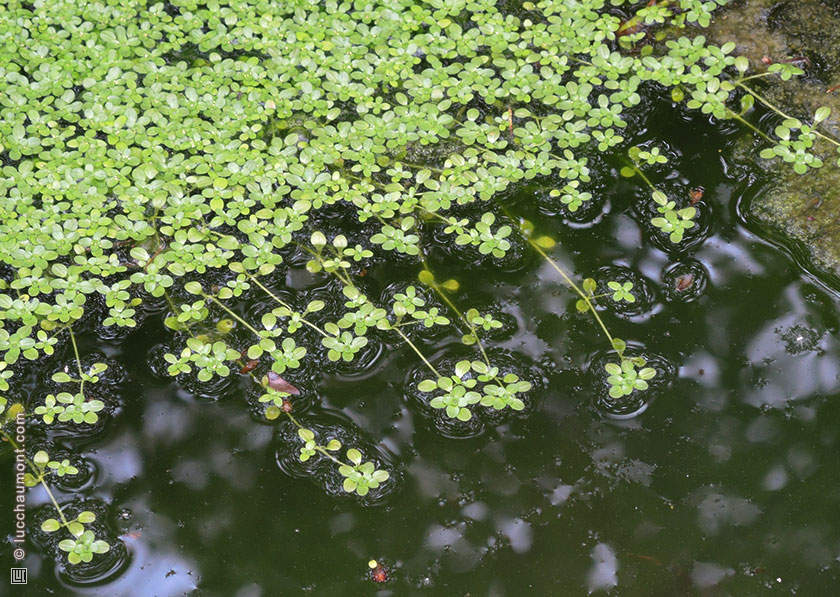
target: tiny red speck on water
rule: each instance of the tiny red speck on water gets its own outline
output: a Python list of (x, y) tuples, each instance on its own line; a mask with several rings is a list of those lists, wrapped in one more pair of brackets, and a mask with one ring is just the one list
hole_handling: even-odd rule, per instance
[(388, 579), (388, 574), (386, 568), (380, 564), (371, 570), (371, 578), (374, 582), (379, 583), (385, 583)]

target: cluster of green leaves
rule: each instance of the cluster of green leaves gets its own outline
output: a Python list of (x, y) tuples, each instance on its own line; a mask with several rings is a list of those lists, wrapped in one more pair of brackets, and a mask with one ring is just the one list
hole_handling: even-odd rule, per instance
[(487, 332), (497, 329), (502, 329), (503, 323), (496, 319), (490, 314), (480, 314), (477, 309), (472, 308), (467, 311), (465, 316), (470, 328), (470, 332), (462, 336), (462, 343), (469, 346), (479, 342), (479, 331)]
[(651, 191), (651, 197), (656, 206), (656, 211), (663, 215), (652, 217), (650, 221), (652, 225), (667, 234), (671, 243), (678, 244), (683, 240), (685, 232), (696, 225), (694, 220), (698, 215), (698, 210), (692, 206), (683, 207), (678, 209), (675, 201), (669, 200), (665, 194), (655, 186), (643, 172), (641, 167), (667, 163), (667, 157), (661, 153), (658, 147), (653, 147), (649, 150), (638, 146), (629, 147), (627, 154), (631, 162), (631, 166), (624, 166), (620, 171), (621, 175), (629, 178), (638, 176), (642, 178)]
[(362, 454), (356, 449), (352, 448), (346, 451), (346, 456), (351, 464), (345, 464), (339, 467), (339, 473), (345, 478), (343, 482), (343, 487), (346, 492), (354, 492), (361, 496), (365, 496), (371, 489), (376, 488), (390, 477), (388, 472), (380, 469), (376, 469), (373, 462), (362, 462)]
[[(795, 171), (800, 174), (805, 174), (809, 169), (822, 167), (824, 162), (820, 155), (827, 156), (832, 147), (836, 153), (840, 153), (840, 141), (819, 131), (819, 126), (831, 116), (831, 109), (827, 106), (822, 106), (816, 109), (810, 125), (785, 113), (754, 90), (747, 82), (775, 75), (785, 81), (805, 73), (794, 61), (784, 61), (771, 64), (764, 71), (746, 75), (750, 69), (750, 61), (744, 57), (738, 57), (734, 63), (739, 75), (731, 85), (746, 93), (741, 97), (741, 112), (732, 116), (743, 121), (742, 116), (754, 106), (757, 100), (781, 119), (781, 123), (776, 126), (770, 135), (753, 127), (759, 135), (773, 144), (760, 152), (761, 157), (767, 159), (781, 158), (784, 162), (792, 164)], [(817, 149), (816, 142), (821, 140), (823, 147)], [(835, 163), (840, 167), (840, 156)]]
[(78, 384), (75, 392), (60, 392), (56, 395), (48, 394), (44, 399), (44, 403), (34, 409), (35, 414), (41, 416), (44, 422), (49, 425), (55, 421), (66, 422), (94, 424), (100, 419), (97, 413), (103, 410), (105, 406), (104, 401), (89, 398), (84, 391), (85, 384), (96, 384), (99, 380), (99, 375), (108, 369), (107, 364), (100, 362), (92, 364), (88, 371), (83, 371), (79, 362), (79, 377), (75, 378), (68, 373), (69, 367), (52, 375), (52, 381), (63, 384)]
[(582, 284), (582, 297), (576, 301), (576, 309), (581, 312), (588, 312), (598, 300), (605, 297), (609, 297), (616, 303), (626, 302), (631, 304), (636, 302), (636, 298), (632, 291), (634, 284), (629, 281), (621, 282), (613, 280), (607, 281), (607, 287), (610, 292), (596, 294), (597, 282), (594, 278), (586, 278)]
[(42, 522), (41, 530), (48, 533), (56, 532), (63, 529), (70, 536), (58, 542), (58, 548), (67, 554), (67, 561), (73, 565), (83, 562), (90, 562), (95, 554), (102, 554), (110, 551), (110, 545), (102, 539), (97, 539), (93, 530), (85, 527), (96, 520), (95, 513), (88, 511), (82, 511), (75, 518), (68, 520), (63, 510), (50, 492), (47, 477), (51, 475), (61, 476), (78, 474), (78, 470), (65, 459), (60, 462), (50, 459), (48, 453), (42, 450), (35, 454), (30, 465), (33, 471), (25, 473), (24, 482), (27, 487), (33, 487), (40, 484), (47, 490), (59, 518), (49, 518)]
[[(106, 306), (101, 326), (123, 330), (137, 326), (147, 305), (163, 301), (170, 308), (163, 322), (186, 340), (165, 357), (170, 375), (195, 375), (202, 383), (250, 368), (246, 360), (268, 362), (274, 375), (299, 368), (308, 355), (296, 333), (305, 328), (318, 335), (329, 361), (355, 362), (374, 329), (401, 337), (425, 363), (433, 377), (420, 383), (432, 406), (459, 420), (469, 420), (476, 407), (521, 410), (530, 384), (490, 363), (480, 337), (502, 323), (471, 308), (463, 315), (445, 295), (458, 289), (455, 279), (440, 283), (424, 268), (419, 281), (432, 287), (446, 306), (429, 305), (414, 286), (393, 295), (390, 304), (377, 304), (354, 285), (352, 276), (379, 252), (423, 264), (426, 248), (440, 231), (489, 259), (504, 259), (520, 231), (542, 255), (556, 241), (514, 228), (492, 200), (512, 184), (552, 175), (561, 182), (551, 191), (572, 213), (591, 200), (588, 151), (608, 152), (623, 145), (628, 112), (640, 103), (644, 84), (669, 88), (674, 99), (718, 118), (743, 118), (728, 105), (740, 96), (762, 99), (745, 85), (746, 62), (731, 55), (734, 45), (714, 46), (701, 36), (648, 44), (645, 26), (707, 25), (713, 11), (727, 0), (594, 0), (525, 2), (516, 16), (495, 0), (355, 2), (289, 0), (28, 2), (9, 0), (0, 10), (0, 157), (0, 414), (7, 408), (11, 364), (52, 354), (94, 302)], [(283, 254), (295, 246), (309, 253), (308, 271), (340, 280), (340, 313), (328, 316), (320, 299), (296, 309), (260, 282), (284, 265)], [(96, 423), (105, 404), (84, 394), (104, 370), (99, 362), (86, 370), (57, 372), (53, 381), (78, 387), (46, 396), (34, 411), (45, 422)], [(406, 334), (408, 326), (451, 326), (483, 357), (456, 363), (454, 374), (441, 375)], [(338, 466), (348, 492), (363, 495), (389, 478), (352, 447), (340, 461), (335, 442), (321, 446), (300, 427), (302, 460), (322, 453)], [(811, 126), (783, 116), (770, 151), (801, 172), (822, 164), (811, 147), (828, 112), (820, 108)], [(610, 336), (593, 307), (595, 282), (586, 280), (577, 306), (596, 317), (621, 361), (609, 379), (623, 393), (645, 389), (652, 370), (624, 357), (624, 342)], [(67, 522), (57, 505), (62, 527), (73, 536), (59, 543), (73, 564), (109, 548), (88, 529), (89, 512)], [(677, 243), (694, 223), (695, 208), (680, 208), (653, 192), (661, 216), (652, 222)], [(315, 223), (336, 212), (350, 214), (371, 233), (325, 235)], [(232, 303), (254, 288), (275, 301), (255, 322), (240, 316)], [(288, 414), (290, 393), (263, 383), (267, 418)], [(39, 458), (34, 479), (46, 487), (44, 471), (72, 475), (71, 464)], [(654, 146), (630, 155), (638, 165), (662, 165), (666, 156)], [(635, 302), (630, 282), (607, 281), (612, 301)], [(794, 64), (777, 64), (766, 72), (784, 79), (802, 72)], [(205, 283), (211, 272), (223, 272), (224, 284)], [(624, 6), (628, 19), (616, 17), (614, 6)]]
[(464, 421), (470, 420), (474, 414), (470, 407), (477, 404), (499, 410), (510, 408), (517, 411), (524, 409), (525, 403), (517, 396), (531, 390), (531, 383), (520, 379), (515, 373), (509, 373), (502, 375), (497, 367), (490, 366), (484, 361), (461, 360), (455, 364), (454, 373), (448, 376), (441, 376), (436, 379), (425, 379), (418, 383), (417, 387), (421, 392), (434, 395), (429, 399), (429, 404), (432, 408), (444, 410), (448, 417)]
[(669, 200), (663, 192), (658, 190), (654, 190), (651, 195), (654, 202), (658, 205), (657, 210), (663, 216), (651, 218), (651, 223), (665, 233), (669, 234), (669, 240), (673, 243), (678, 243), (682, 241), (685, 231), (697, 225), (694, 220), (698, 213), (696, 208), (692, 206), (677, 209), (675, 201)]
[(717, 8), (726, 4), (728, 0), (659, 0), (645, 3), (644, 7), (637, 11), (634, 17), (628, 20), (623, 26), (625, 30), (638, 28), (640, 24), (651, 25), (668, 23), (676, 27), (684, 27), (691, 24), (695, 24), (706, 27), (710, 24), (713, 12)]
[(649, 388), (647, 381), (656, 376), (656, 369), (649, 367), (645, 367), (646, 361), (640, 357), (622, 358), (619, 364), (613, 363), (608, 363), (604, 366), (606, 371), (609, 375), (607, 381), (610, 386), (609, 392), (610, 398), (617, 399), (629, 395), (635, 390), (643, 391)]
[[(636, 25), (703, 26), (723, 0), (663, 0), (645, 7), (619, 0), (632, 14), (622, 22), (601, 0), (525, 2), (522, 15), (505, 14), (493, 0), (445, 5), (404, 0), (352, 4), (232, 0), (222, 7), (181, 0), (170, 3), (24, 3), (12, 0), (0, 15), (5, 94), (0, 101), (0, 150), (9, 162), (0, 169), (0, 257), (14, 272), (0, 280), (0, 350), (6, 363), (52, 353), (62, 331), (84, 314), (90, 294), (101, 295), (108, 311), (103, 326), (135, 327), (146, 296), (162, 297), (182, 278), (224, 268), (242, 274), (219, 292), (218, 300), (239, 296), (253, 278), (268, 275), (283, 263), (280, 253), (318, 212), (340, 202), (352, 207), (361, 223), (374, 218), (379, 229), (366, 238), (333, 237), (329, 259), (309, 261), (313, 268), (347, 271), (380, 249), (420, 258), (431, 228), (439, 225), (459, 243), (499, 259), (510, 249), (511, 227), (486, 210), (474, 221), (447, 212), (472, 202), (489, 200), (512, 183), (553, 173), (566, 181), (553, 191), (573, 212), (589, 200), (586, 145), (605, 152), (624, 142), (625, 112), (640, 102), (639, 88), (648, 81), (669, 88), (690, 107), (721, 118), (740, 117), (727, 106), (745, 88), (744, 73), (750, 64), (731, 55), (733, 44), (716, 47), (700, 36), (647, 44), (624, 54), (614, 41), (638, 44), (650, 36)], [(810, 126), (787, 119), (777, 130), (772, 152), (802, 171), (822, 164), (811, 149), (817, 124), (829, 114), (821, 109)], [(230, 353), (212, 345), (175, 358), (173, 371), (223, 373)], [(678, 243), (694, 215), (663, 203), (655, 223)], [(202, 320), (209, 305), (204, 298), (179, 307), (167, 320), (171, 328)], [(362, 347), (358, 334), (345, 329), (330, 340), (332, 355), (344, 361)], [(636, 155), (642, 164), (660, 164), (666, 157), (655, 146)], [(802, 71), (790, 62), (767, 68), (767, 74), (786, 78)], [(263, 352), (277, 351), (277, 335), (262, 341)], [(316, 253), (326, 246), (311, 237)]]
[[(794, 170), (800, 174), (806, 173), (809, 168), (820, 168), (824, 163), (812, 150), (817, 137), (811, 126), (804, 124), (799, 119), (787, 118), (773, 130), (778, 142), (771, 147), (763, 149), (760, 153), (761, 158), (769, 159), (780, 157), (786, 162), (793, 164)], [(814, 124), (818, 123), (829, 116), (830, 111), (826, 106), (818, 110), (814, 118)]]
[(368, 494), (371, 489), (375, 489), (390, 478), (390, 474), (386, 470), (378, 469), (372, 461), (363, 461), (362, 453), (357, 448), (351, 448), (346, 451), (346, 463), (333, 454), (342, 448), (341, 442), (335, 438), (331, 439), (324, 445), (319, 445), (316, 440), (316, 435), (312, 430), (302, 427), (298, 427), (298, 436), (304, 444), (300, 449), (299, 461), (305, 462), (319, 453), (337, 465), (339, 474), (344, 477), (343, 488), (347, 493), (355, 493), (362, 497)]
[(655, 146), (648, 149), (638, 146), (633, 146), (628, 149), (628, 155), (633, 162), (637, 164), (643, 163), (649, 166), (652, 166), (658, 164), (664, 164), (668, 162), (667, 156), (663, 154), (659, 147)]

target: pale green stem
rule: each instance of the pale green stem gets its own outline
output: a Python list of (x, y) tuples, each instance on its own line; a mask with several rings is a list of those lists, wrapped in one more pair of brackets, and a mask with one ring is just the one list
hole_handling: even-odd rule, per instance
[(202, 293), (203, 297), (212, 301), (220, 307), (232, 317), (239, 322), (254, 334), (257, 338), (261, 338), (260, 334), (254, 327), (249, 324), (242, 318), (237, 314), (231, 310), (214, 296)]
[[(58, 513), (64, 527), (68, 527), (69, 523), (64, 515), (63, 511), (50, 489), (48, 485), (43, 478), (43, 472), (30, 461), (28, 457), (25, 457), (25, 461), (32, 471), (38, 472), (38, 475), (33, 475), (42, 486), (46, 492), (52, 504)], [(17, 445), (7, 433), (4, 430), (2, 433), (4, 438), (12, 445), (13, 449), (17, 450), (19, 449)]]
[[(751, 88), (739, 81), (739, 82), (734, 83), (752, 95), (773, 112), (785, 119), (793, 119), (793, 118), (779, 109), (768, 100), (756, 92)], [(825, 140), (838, 147), (840, 147), (840, 142), (820, 132), (814, 128), (813, 131), (817, 136)]]
[(764, 132), (762, 131), (750, 122), (743, 118), (740, 114), (725, 106), (724, 106), (729, 116), (737, 120), (751, 129), (757, 134), (762, 137), (766, 140), (771, 143), (775, 143), (775, 141)]
[(469, 329), (471, 333), (476, 339), (477, 345), (488, 368), (492, 366), (491, 365), (480, 337), (475, 327), (463, 314), (436, 283), (432, 282), (431, 286), (440, 297), (461, 320)]
[[(325, 447), (320, 445), (316, 445), (315, 450), (321, 453), (337, 464), (342, 465), (346, 465), (346, 463), (340, 460), (331, 454)], [(297, 421), (297, 419), (290, 413), (285, 413), (294, 425), (299, 429), (305, 429), (305, 427)]]
[[(290, 311), (297, 312), (292, 307), (277, 297), (255, 277), (246, 272), (246, 274), (249, 278), (253, 282), (276, 302)], [(324, 337), (331, 337), (327, 333), (301, 316), (301, 322), (315, 330)]]
[(68, 328), (73, 348), (80, 377), (80, 383), (79, 392), (84, 398), (84, 391), (83, 393), (84, 383), (84, 375), (81, 364), (80, 357), (72, 326), (68, 326)]
[(622, 353), (615, 349), (613, 345), (614, 341), (612, 336), (609, 332), (596, 310), (589, 296), (580, 289), (569, 277), (562, 268), (561, 268), (535, 243), (530, 238), (526, 238), (530, 245), (550, 264), (553, 269), (558, 272), (568, 285), (586, 302), (588, 309), (596, 320), (605, 335), (608, 339), (615, 352), (621, 357)]
[(399, 328), (393, 327), (393, 328), (402, 338), (414, 351), (421, 359), (434, 375), (439, 379), (443, 376), (439, 373), (436, 369), (426, 358), (422, 353), (416, 346)]
[(647, 185), (649, 187), (654, 191), (657, 190), (655, 186), (639, 167), (635, 161), (631, 160), (630, 159), (630, 163), (636, 175), (640, 176)]

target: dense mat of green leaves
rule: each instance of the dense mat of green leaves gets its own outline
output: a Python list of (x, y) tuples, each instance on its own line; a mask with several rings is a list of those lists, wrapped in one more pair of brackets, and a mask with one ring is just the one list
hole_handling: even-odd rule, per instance
[[(0, 259), (6, 265), (0, 283), (0, 349), (7, 364), (51, 353), (61, 331), (82, 316), (91, 293), (102, 294), (107, 304), (106, 326), (134, 326), (143, 295), (160, 296), (184, 275), (221, 267), (239, 271), (238, 284), (271, 271), (282, 260), (276, 252), (297, 237), (309, 239), (309, 216), (339, 202), (353, 205), (359, 220), (377, 219), (379, 232), (338, 251), (358, 262), (375, 247), (419, 257), (429, 221), (444, 221), (454, 240), (500, 258), (507, 251), (509, 229), (488, 212), (475, 221), (449, 216), (451, 206), (489, 200), (513, 182), (551, 173), (565, 178), (564, 203), (578, 205), (589, 198), (578, 184), (588, 181), (587, 161), (578, 149), (594, 144), (603, 151), (622, 142), (623, 111), (639, 102), (638, 87), (646, 81), (694, 89), (694, 102), (705, 111), (723, 114), (726, 95), (719, 76), (733, 62), (729, 48), (708, 47), (702, 38), (669, 42), (666, 54), (621, 52), (616, 33), (631, 17), (642, 23), (707, 24), (711, 10), (726, 0), (664, 2), (655, 7), (619, 0), (548, 0), (524, 3), (514, 16), (491, 0), (321, 2), (250, 0), (158, 3), (132, 0), (37, 0), (29, 4), (12, 0), (0, 7), (0, 72), (5, 84), (0, 100)], [(232, 358), (232, 352), (216, 346), (209, 361)], [(336, 333), (336, 351), (355, 341)], [(623, 38), (631, 43), (645, 34), (636, 32)], [(190, 312), (199, 320), (203, 303)]]

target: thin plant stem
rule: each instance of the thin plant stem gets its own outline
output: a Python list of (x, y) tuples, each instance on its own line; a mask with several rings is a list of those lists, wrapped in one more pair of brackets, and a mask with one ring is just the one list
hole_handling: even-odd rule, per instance
[(402, 338), (414, 351), (422, 360), (425, 364), (430, 370), (438, 379), (442, 377), (440, 373), (437, 370), (428, 360), (416, 346), (401, 330), (396, 327), (392, 327)]
[(259, 338), (261, 337), (258, 331), (237, 314), (230, 309), (220, 301), (216, 297), (202, 293), (203, 297), (210, 300), (220, 307), (232, 317), (239, 322)]
[[(275, 295), (255, 277), (246, 272), (246, 274), (249, 278), (254, 283), (277, 303), (293, 312), (297, 312), (289, 305), (280, 299)], [(317, 326), (308, 321), (301, 315), (301, 322), (315, 330), (324, 337), (331, 337), (326, 332), (322, 330)]]
[(471, 333), (476, 339), (476, 343), (488, 368), (491, 366), (490, 362), (480, 337), (475, 327), (464, 315), (444, 292), (437, 283), (432, 282), (431, 286), (440, 297), (461, 320), (469, 329)]
[(84, 389), (84, 374), (82, 369), (80, 357), (72, 326), (68, 326), (68, 328), (75, 356), (80, 378), (80, 382), (79, 393), (84, 397), (83, 387)]
[[(68, 527), (69, 523), (64, 515), (63, 510), (58, 503), (54, 495), (51, 491), (48, 485), (44, 480), (42, 471), (32, 463), (28, 457), (24, 456), (25, 460), (27, 464), (33, 472), (33, 476), (42, 485), (54, 507), (58, 513), (64, 527)], [(10, 436), (4, 431), (1, 432), (5, 440), (11, 444), (14, 450), (20, 449)], [(34, 472), (38, 472), (37, 477)]]
[[(742, 81), (739, 81), (734, 84), (752, 95), (773, 112), (786, 119), (792, 119), (794, 118), (782, 111), (766, 98), (754, 91), (751, 87), (744, 85)], [(814, 134), (823, 139), (840, 148), (840, 142), (824, 134), (813, 128)]]
[[(320, 445), (316, 445), (315, 450), (321, 453), (337, 464), (342, 465), (346, 465), (346, 463), (337, 458), (330, 453), (325, 447)], [(291, 413), (285, 413), (291, 422), (299, 429), (306, 429)]]
[(536, 251), (548, 262), (551, 267), (557, 271), (569, 286), (586, 302), (588, 309), (596, 320), (605, 335), (614, 349), (621, 357), (621, 353), (613, 347), (614, 341), (613, 337), (609, 332), (600, 316), (595, 309), (590, 297), (579, 288), (570, 278), (563, 269), (558, 266), (555, 261), (548, 256), (541, 247), (540, 247), (529, 238), (527, 240), (532, 247)]

